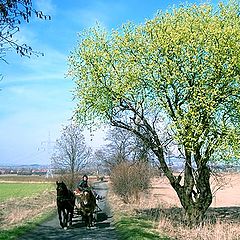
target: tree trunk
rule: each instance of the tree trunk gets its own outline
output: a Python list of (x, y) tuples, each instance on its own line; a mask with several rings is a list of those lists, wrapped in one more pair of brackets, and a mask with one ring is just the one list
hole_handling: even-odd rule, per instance
[(171, 171), (166, 164), (162, 151), (158, 151), (158, 153), (155, 152), (158, 158), (163, 171), (169, 180), (171, 185), (176, 192), (185, 211), (185, 219), (186, 223), (190, 226), (197, 225), (202, 223), (206, 212), (212, 202), (212, 194), (210, 186), (210, 170), (204, 161), (200, 158), (196, 159), (199, 156), (195, 156), (195, 162), (197, 162), (197, 168), (195, 171), (192, 166), (192, 154), (186, 151), (185, 154), (186, 160), (184, 172), (184, 182), (182, 186), (180, 183), (182, 177), (177, 177), (173, 175)]
[(185, 220), (187, 224), (191, 227), (203, 223), (204, 217), (207, 210), (212, 202), (212, 194), (210, 186), (210, 170), (205, 164), (196, 170), (196, 175), (191, 172), (185, 172), (184, 185), (180, 188), (173, 187), (176, 191), (178, 195), (182, 205), (185, 211)]
[(70, 189), (73, 190), (74, 190), (75, 186), (75, 171), (73, 170), (71, 170), (71, 174), (70, 185)]

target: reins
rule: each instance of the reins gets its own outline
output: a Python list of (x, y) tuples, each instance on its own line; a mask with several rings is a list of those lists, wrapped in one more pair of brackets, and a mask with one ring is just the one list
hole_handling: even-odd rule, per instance
[(63, 196), (57, 196), (57, 199), (65, 201), (68, 201), (73, 200), (73, 196), (72, 198), (66, 198)]
[[(72, 193), (68, 190), (68, 191), (67, 194), (68, 192), (67, 196), (61, 195), (57, 195), (57, 200), (61, 201), (59, 202), (64, 202), (65, 201), (69, 203), (67, 204), (70, 204), (73, 208), (75, 204), (75, 196), (70, 194)], [(74, 204), (73, 204), (70, 202), (74, 201)]]

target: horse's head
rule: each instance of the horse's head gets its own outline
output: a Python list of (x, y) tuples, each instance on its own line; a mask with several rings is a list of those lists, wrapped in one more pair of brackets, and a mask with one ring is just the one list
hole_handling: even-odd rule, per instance
[(90, 204), (91, 200), (91, 196), (89, 191), (88, 190), (84, 190), (81, 196), (81, 201), (84, 206), (86, 206)]
[(56, 181), (57, 186), (56, 191), (57, 189), (57, 194), (58, 196), (66, 194), (66, 193), (68, 190), (66, 185), (63, 181), (61, 182)]

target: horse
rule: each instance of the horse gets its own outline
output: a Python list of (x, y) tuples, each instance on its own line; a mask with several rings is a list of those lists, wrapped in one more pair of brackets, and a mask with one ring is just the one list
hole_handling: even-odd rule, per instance
[(57, 206), (60, 224), (61, 227), (65, 229), (67, 229), (67, 227), (72, 225), (72, 221), (74, 208), (75, 204), (75, 196), (72, 191), (68, 189), (66, 185), (63, 181), (61, 182), (56, 181), (57, 186), (56, 191), (57, 189)]
[(79, 201), (80, 199), (80, 208), (82, 217), (85, 222), (85, 226), (90, 228), (91, 227), (93, 226), (93, 214), (97, 205), (96, 203), (96, 199), (92, 191), (87, 189), (85, 189), (81, 195)]

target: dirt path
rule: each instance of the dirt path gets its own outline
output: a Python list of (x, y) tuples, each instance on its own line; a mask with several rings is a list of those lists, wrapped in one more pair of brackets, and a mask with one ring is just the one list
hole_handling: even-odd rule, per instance
[[(101, 200), (98, 204), (102, 211), (98, 213), (97, 217), (97, 221), (94, 227), (90, 229), (86, 229), (80, 218), (77, 217), (73, 219), (73, 226), (67, 230), (60, 228), (59, 221), (57, 216), (53, 219), (42, 224), (35, 229), (31, 232), (26, 234), (17, 240), (29, 240), (52, 239), (50, 240), (59, 239), (64, 239), (75, 240), (79, 239), (84, 240), (90, 240), (94, 239), (105, 240), (118, 240), (113, 224), (112, 216), (105, 200)], [(97, 184), (95, 188), (99, 195), (106, 197), (107, 192), (107, 184), (103, 182)]]

